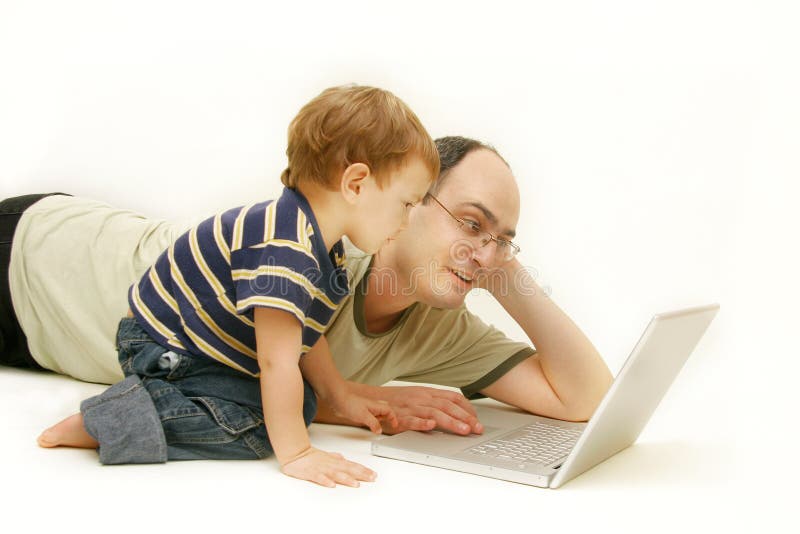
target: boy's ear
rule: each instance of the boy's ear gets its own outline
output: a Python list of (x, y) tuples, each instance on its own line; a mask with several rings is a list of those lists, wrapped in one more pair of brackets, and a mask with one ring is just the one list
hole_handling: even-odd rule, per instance
[(340, 187), (344, 199), (349, 203), (355, 203), (362, 192), (366, 183), (371, 176), (370, 167), (363, 163), (353, 163), (346, 168), (342, 175)]

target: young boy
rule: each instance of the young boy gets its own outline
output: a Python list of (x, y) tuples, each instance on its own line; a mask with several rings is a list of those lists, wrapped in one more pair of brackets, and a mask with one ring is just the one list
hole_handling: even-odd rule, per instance
[(376, 88), (351, 86), (330, 88), (303, 107), (288, 128), (288, 167), (281, 176), (285, 188), (280, 198), (230, 210), (206, 220), (177, 239), (129, 291), (130, 314), (121, 320), (117, 335), (118, 356), (126, 378), (98, 396), (83, 401), (81, 411), (43, 432), (38, 441), (41, 446), (97, 447), (103, 464), (160, 462), (184, 459), (260, 459), (274, 452), (285, 474), (331, 487), (374, 480), (376, 473), (339, 455), (312, 448), (306, 428), (315, 415), (317, 394), (342, 415), (381, 433), (380, 418), (396, 427), (396, 417), (387, 405), (363, 398), (350, 391), (333, 364), (323, 333), (348, 288), (341, 239), (344, 234), (360, 249), (372, 253), (406, 225), (409, 210), (422, 199), (439, 168), (437, 148), (413, 112), (393, 94)]

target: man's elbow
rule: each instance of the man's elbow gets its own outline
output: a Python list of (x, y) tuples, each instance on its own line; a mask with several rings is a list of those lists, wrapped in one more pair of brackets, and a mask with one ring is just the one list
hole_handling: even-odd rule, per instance
[(592, 408), (574, 408), (566, 409), (564, 413), (566, 414), (559, 418), (566, 421), (575, 422), (585, 422), (589, 421), (595, 410), (597, 405)]
[(609, 372), (607, 375), (596, 381), (594, 386), (578, 399), (569, 405), (564, 405), (564, 409), (566, 416), (562, 418), (567, 421), (580, 422), (586, 422), (591, 418), (613, 382), (613, 378)]

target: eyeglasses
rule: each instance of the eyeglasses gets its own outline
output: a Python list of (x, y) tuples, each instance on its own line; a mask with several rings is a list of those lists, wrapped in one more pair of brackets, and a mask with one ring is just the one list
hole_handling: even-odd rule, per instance
[(507, 262), (514, 258), (520, 251), (520, 247), (512, 242), (495, 236), (489, 232), (481, 229), (480, 224), (474, 221), (457, 217), (448, 209), (432, 194), (428, 193), (427, 196), (431, 198), (455, 220), (459, 223), (459, 228), (465, 236), (469, 237), (473, 241), (477, 241), (479, 247), (483, 247), (494, 241), (496, 244), (496, 259), (502, 262)]

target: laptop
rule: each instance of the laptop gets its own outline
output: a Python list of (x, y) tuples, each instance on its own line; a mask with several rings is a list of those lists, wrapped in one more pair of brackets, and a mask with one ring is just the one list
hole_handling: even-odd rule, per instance
[(527, 414), (513, 408), (494, 407), (475, 404), (478, 417), (484, 427), (483, 435), (462, 436), (441, 431), (409, 431), (375, 440), (372, 444), (373, 455), (469, 473), (542, 487), (557, 488), (634, 443), (660, 401), (717, 313), (719, 306), (715, 304), (654, 315), (652, 319), (588, 423), (575, 423)]

